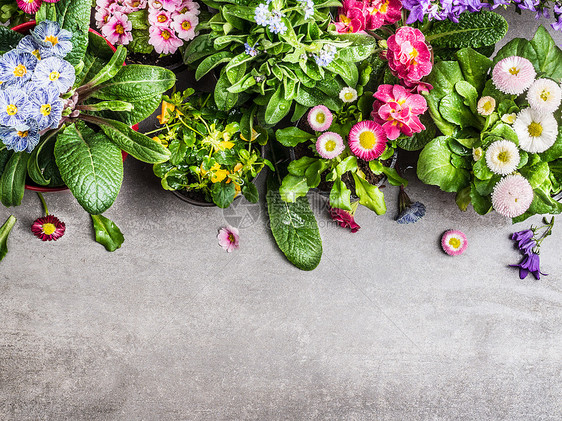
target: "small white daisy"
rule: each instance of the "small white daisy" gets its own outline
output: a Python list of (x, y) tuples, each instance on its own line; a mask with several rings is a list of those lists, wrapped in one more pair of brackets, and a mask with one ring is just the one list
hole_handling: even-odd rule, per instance
[(495, 111), (496, 103), (495, 99), (489, 96), (485, 96), (481, 98), (480, 99), (477, 104), (477, 110), (479, 114), (483, 116), (487, 116), (491, 114)]
[(516, 119), (517, 115), (516, 113), (511, 113), (509, 114), (504, 114), (501, 118), (501, 120), (505, 123), (510, 124), (510, 125), (514, 123)]
[(517, 56), (512, 56), (500, 60), (495, 66), (492, 73), (492, 80), (497, 89), (504, 93), (514, 95), (519, 95), (529, 88), (535, 79), (536, 73), (532, 63), (527, 59)]
[(339, 98), (344, 102), (346, 103), (350, 103), (356, 101), (358, 97), (357, 92), (354, 88), (348, 87), (346, 87), (341, 90), (339, 94)]
[(526, 152), (535, 153), (540, 153), (545, 151), (551, 147), (555, 142), (558, 134), (558, 127), (556, 119), (552, 114), (539, 112), (531, 108), (527, 108), (518, 113), (516, 120), (513, 124), (513, 128), (519, 139), (519, 147)]
[(478, 161), (482, 158), (483, 154), (483, 149), (480, 147), (476, 148), (473, 148), (472, 153), (472, 154), (474, 161)]
[(318, 137), (316, 144), (316, 150), (323, 158), (328, 159), (332, 159), (340, 155), (344, 151), (345, 147), (344, 142), (342, 138), (339, 134), (332, 132), (326, 132)]
[(502, 215), (513, 218), (521, 215), (527, 211), (533, 201), (534, 193), (529, 181), (519, 174), (513, 174), (505, 177), (495, 185), (492, 195), (492, 205), (495, 210)]
[(485, 157), (488, 168), (496, 174), (505, 175), (509, 174), (516, 170), (520, 160), (519, 152), (517, 147), (513, 142), (506, 140), (501, 140), (493, 143), (487, 149)]
[(543, 78), (535, 81), (531, 86), (527, 94), (527, 99), (531, 108), (535, 109), (539, 111), (552, 113), (557, 110), (560, 105), (562, 98), (562, 91), (559, 85), (552, 80)]

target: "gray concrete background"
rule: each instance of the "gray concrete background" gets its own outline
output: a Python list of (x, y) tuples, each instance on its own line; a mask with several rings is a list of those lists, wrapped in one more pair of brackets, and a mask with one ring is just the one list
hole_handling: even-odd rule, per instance
[[(41, 213), (41, 204), (33, 192), (27, 192), (21, 207), (9, 211), (0, 207), (0, 221), (13, 212), (18, 219), (9, 242), (9, 254), (0, 264), (0, 420), (316, 420), (562, 420), (562, 264), (560, 252), (562, 229), (560, 221), (542, 248), (542, 269), (550, 275), (538, 281), (531, 278), (519, 281), (518, 270), (507, 267), (521, 258), (508, 236), (512, 232), (539, 223), (540, 217), (515, 226), (495, 213), (483, 217), (458, 211), (453, 196), (412, 180), (410, 196), (427, 204), (427, 216), (414, 226), (395, 224), (397, 189), (385, 188), (389, 213), (379, 217), (362, 208), (356, 216), (362, 229), (356, 234), (329, 224), (325, 214), (319, 217), (324, 247), (323, 261), (314, 272), (301, 272), (288, 263), (276, 247), (258, 207), (246, 207), (242, 201), (230, 216), (216, 208), (196, 208), (163, 191), (148, 165), (127, 158), (123, 188), (115, 205), (105, 214), (118, 224), (127, 238), (122, 248), (111, 254), (94, 241), (89, 217), (68, 193), (46, 195), (51, 211), (67, 223), (67, 234), (55, 243), (44, 243), (34, 238), (28, 227)], [(241, 231), (241, 249), (228, 255), (216, 244), (217, 229), (246, 212), (258, 220)], [(439, 249), (440, 234), (451, 227), (465, 231), (470, 244), (465, 254), (451, 259)], [(520, 17), (509, 13), (510, 36), (531, 36), (537, 26), (530, 12)], [(405, 176), (415, 178), (412, 169)]]

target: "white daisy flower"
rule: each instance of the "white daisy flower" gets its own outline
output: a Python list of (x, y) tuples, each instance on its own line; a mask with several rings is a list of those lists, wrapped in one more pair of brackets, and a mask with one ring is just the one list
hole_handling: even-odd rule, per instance
[(354, 88), (348, 87), (346, 87), (341, 90), (339, 94), (339, 98), (344, 102), (346, 103), (350, 103), (356, 101), (358, 97), (357, 92)]
[(480, 147), (476, 148), (473, 148), (472, 153), (472, 154), (474, 161), (478, 161), (482, 158), (483, 154), (483, 149)]
[(509, 114), (504, 114), (501, 118), (501, 120), (505, 123), (510, 124), (510, 125), (514, 123), (516, 119), (517, 115), (516, 113), (511, 113)]
[(531, 108), (527, 108), (518, 113), (516, 120), (513, 124), (513, 128), (519, 139), (519, 147), (526, 152), (535, 153), (540, 153), (545, 151), (551, 147), (555, 142), (558, 134), (558, 126), (555, 117), (551, 114), (540, 112)]
[(531, 86), (527, 94), (527, 99), (531, 107), (539, 111), (552, 113), (557, 110), (560, 105), (562, 98), (562, 91), (559, 85), (552, 80), (543, 78), (535, 81)]
[(481, 98), (480, 99), (477, 104), (477, 110), (479, 114), (483, 116), (487, 116), (493, 113), (495, 109), (496, 105), (496, 102), (494, 98), (489, 96), (485, 96)]
[(519, 152), (517, 147), (513, 142), (506, 140), (501, 140), (493, 143), (487, 149), (485, 157), (488, 168), (496, 174), (505, 175), (509, 174), (516, 170), (520, 160)]
[(534, 193), (529, 181), (519, 174), (513, 174), (505, 177), (495, 185), (492, 195), (492, 205), (495, 210), (502, 215), (513, 218), (521, 215), (528, 210), (533, 200)]
[(532, 63), (528, 59), (517, 56), (510, 56), (499, 61), (495, 66), (492, 72), (492, 80), (497, 89), (504, 93), (514, 95), (519, 95), (529, 88), (535, 79), (536, 73)]

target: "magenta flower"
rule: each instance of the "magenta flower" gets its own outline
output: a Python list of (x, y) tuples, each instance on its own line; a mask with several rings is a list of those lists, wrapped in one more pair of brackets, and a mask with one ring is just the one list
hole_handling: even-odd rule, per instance
[(388, 139), (393, 140), (399, 137), (401, 133), (408, 136), (418, 133), (425, 129), (418, 116), (424, 113), (427, 109), (427, 103), (424, 97), (418, 94), (412, 94), (403, 87), (399, 85), (380, 85), (373, 97), (377, 99), (373, 105), (373, 111), (371, 115), (374, 120), (382, 125)]
[(423, 34), (419, 29), (410, 27), (402, 27), (397, 30), (395, 35), (391, 35), (387, 40), (388, 48), (386, 55), (389, 65), (394, 75), (407, 81), (418, 81), (431, 72), (432, 64), (431, 53), (428, 46), (425, 42), (425, 38)]
[(468, 245), (468, 242), (465, 234), (458, 230), (449, 230), (444, 233), (441, 240), (441, 244), (443, 249), (448, 255), (453, 256), (459, 255), (463, 253), (466, 249)]
[(364, 8), (364, 3), (354, 0), (345, 0), (342, 8), (340, 8), (338, 13), (339, 17), (339, 21), (335, 22), (335, 25), (338, 33), (355, 33), (364, 30), (366, 25), (366, 18)]
[(55, 3), (61, 0), (17, 0), (17, 3), (18, 7), (26, 13), (31, 14), (35, 14), (39, 9), (44, 1), (48, 3)]
[(178, 37), (185, 41), (188, 41), (194, 38), (196, 34), (195, 29), (199, 22), (198, 17), (191, 13), (186, 13), (174, 16), (172, 24), (172, 28), (177, 32)]
[[(330, 207), (329, 212), (330, 210), (330, 215), (333, 220), (339, 223), (340, 226), (344, 228), (349, 227), (352, 233), (357, 232), (361, 227), (355, 222), (354, 217), (354, 211), (351, 212), (337, 208)], [(356, 202), (351, 206), (357, 208)]]
[(381, 156), (386, 148), (386, 145), (388, 140), (384, 130), (377, 122), (370, 120), (366, 120), (357, 123), (352, 127), (348, 136), (348, 141), (351, 152), (357, 157), (366, 161), (371, 161)]
[(540, 280), (540, 275), (548, 276), (547, 274), (540, 272), (540, 259), (539, 255), (531, 252), (530, 254), (525, 255), (523, 259), (519, 264), (515, 265), (509, 265), (512, 267), (518, 267), (520, 279), (525, 279), (529, 273), (532, 273), (537, 280)]
[(31, 226), (31, 230), (33, 234), (43, 241), (56, 241), (64, 235), (65, 231), (65, 224), (56, 217), (52, 215), (48, 214), (47, 216), (36, 219)]
[(171, 54), (175, 53), (180, 46), (183, 45), (183, 41), (177, 37), (174, 31), (170, 28), (164, 28), (153, 26), (149, 29), (150, 38), (149, 39), (150, 44), (154, 46), (156, 52), (160, 54)]
[(366, 13), (366, 29), (371, 30), (377, 29), (386, 24), (393, 24), (400, 20), (402, 15), (402, 4), (400, 0), (367, 0), (365, 9)]
[(127, 15), (119, 12), (115, 12), (104, 26), (101, 28), (102, 34), (111, 44), (126, 45), (133, 39), (131, 31), (132, 29), (132, 23), (128, 19)]
[(230, 253), (234, 250), (239, 248), (239, 233), (238, 229), (231, 226), (227, 226), (220, 229), (218, 233), (217, 238), (219, 241), (219, 245), (226, 251)]

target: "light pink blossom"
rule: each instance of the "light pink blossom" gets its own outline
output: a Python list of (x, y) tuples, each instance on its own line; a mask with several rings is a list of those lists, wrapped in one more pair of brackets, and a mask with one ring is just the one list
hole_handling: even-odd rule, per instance
[(128, 19), (126, 14), (117, 12), (113, 14), (113, 15), (105, 25), (101, 28), (102, 34), (111, 44), (127, 45), (133, 38), (131, 31), (132, 29), (132, 24)]
[(237, 228), (231, 226), (227, 226), (221, 228), (218, 233), (217, 237), (219, 244), (223, 249), (229, 253), (234, 250), (239, 248), (239, 232)]

